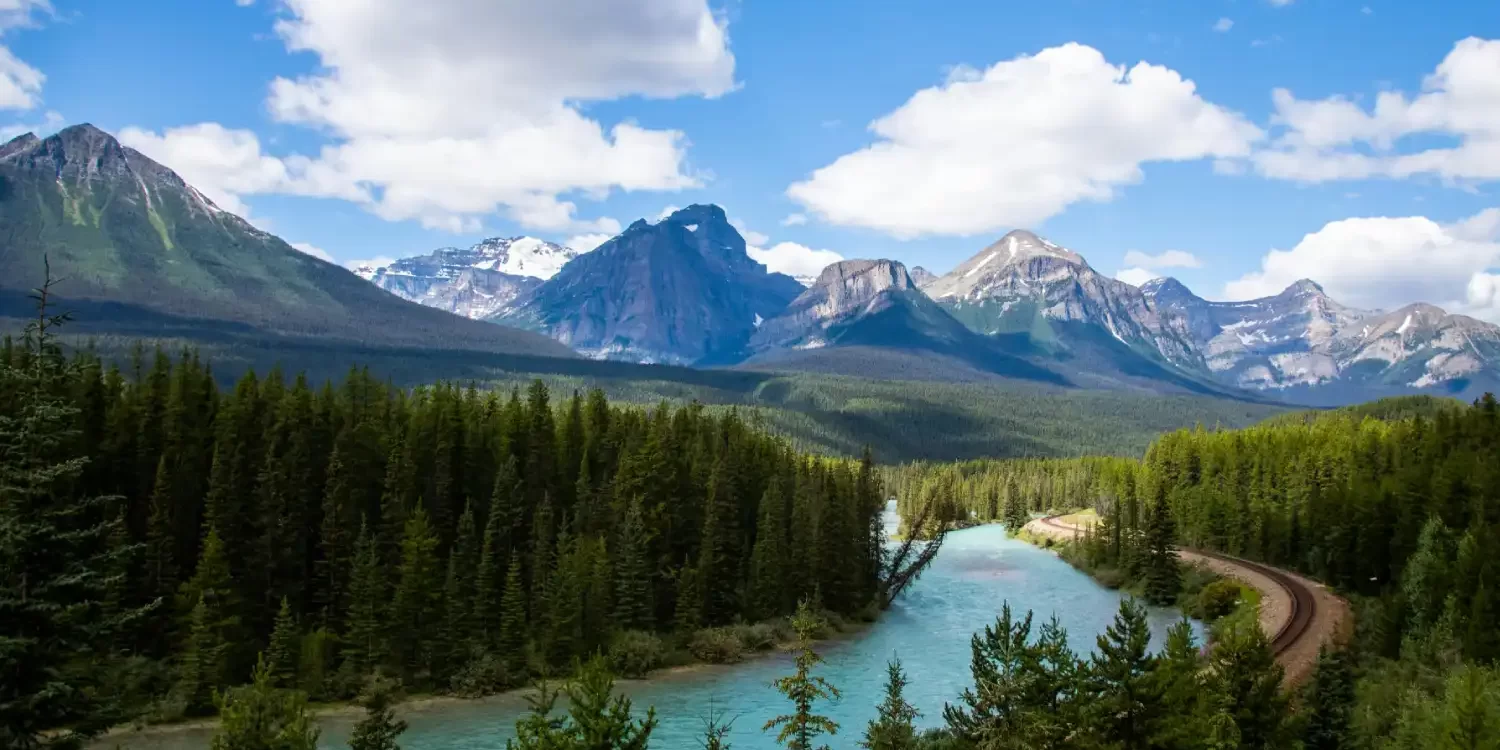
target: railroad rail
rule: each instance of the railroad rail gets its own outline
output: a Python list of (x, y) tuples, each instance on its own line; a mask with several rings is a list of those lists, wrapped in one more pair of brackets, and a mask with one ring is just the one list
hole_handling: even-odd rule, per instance
[[(1317, 608), (1317, 598), (1305, 583), (1276, 568), (1260, 563), (1211, 551), (1193, 549), (1188, 551), (1249, 569), (1266, 576), (1287, 592), (1291, 609), (1290, 615), (1270, 640), (1270, 647), (1274, 655), (1279, 656), (1296, 645), (1308, 630), (1316, 614)], [(1038, 519), (1044, 525), (1058, 530), (1077, 534), (1083, 531), (1077, 527), (1056, 522), (1056, 515)]]

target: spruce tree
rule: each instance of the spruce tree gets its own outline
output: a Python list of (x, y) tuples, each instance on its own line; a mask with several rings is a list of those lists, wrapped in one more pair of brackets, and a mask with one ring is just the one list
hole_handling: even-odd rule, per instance
[(1158, 733), (1157, 725), (1162, 711), (1162, 686), (1155, 677), (1156, 660), (1148, 651), (1150, 635), (1145, 608), (1129, 599), (1122, 602), (1113, 622), (1098, 638), (1089, 673), (1088, 725), (1096, 731), (1104, 746), (1127, 748), (1143, 748), (1149, 746), (1149, 739)]
[(505, 573), (503, 551), (498, 548), (501, 543), (501, 518), (492, 506), (484, 532), (480, 556), (475, 574), (475, 587), (472, 620), (471, 645), (486, 648), (493, 647), (498, 636)]
[(541, 684), (536, 695), (527, 698), (532, 707), (530, 714), (516, 722), (517, 739), (507, 741), (507, 750), (646, 750), (657, 723), (654, 708), (648, 709), (646, 717), (640, 720), (634, 718), (630, 699), (613, 694), (613, 679), (602, 657), (596, 657), (578, 667), (578, 676), (566, 689), (569, 705), (567, 717), (559, 719), (552, 715), (558, 693)]
[(1151, 507), (1146, 529), (1145, 594), (1148, 601), (1158, 605), (1169, 605), (1175, 602), (1181, 587), (1181, 575), (1176, 555), (1175, 538), (1175, 526), (1165, 493), (1159, 490), (1157, 499)]
[(358, 702), (367, 712), (354, 726), (349, 741), (349, 750), (400, 750), (397, 738), (409, 728), (406, 721), (396, 719), (391, 707), (393, 687), (388, 681), (374, 676), (366, 686)]
[(877, 709), (878, 717), (870, 721), (860, 746), (872, 750), (918, 750), (918, 740), (913, 721), (921, 715), (904, 697), (904, 690), (908, 681), (898, 658), (893, 658), (887, 665), (887, 678), (885, 697)]
[(282, 688), (290, 687), (295, 683), (297, 663), (300, 657), (300, 636), (288, 600), (283, 596), (265, 657), (273, 687)]
[(651, 580), (646, 558), (646, 540), (639, 500), (632, 498), (617, 536), (618, 542), (615, 556), (615, 621), (621, 629), (650, 629), (654, 623)]
[(130, 550), (106, 545), (118, 521), (110, 499), (81, 494), (78, 487), (89, 458), (78, 453), (77, 408), (58, 397), (70, 374), (52, 339), (52, 330), (67, 319), (49, 312), (50, 276), (36, 293), (37, 317), (26, 327), (19, 365), (12, 358), (0, 363), (0, 387), (13, 405), (0, 414), (0, 676), (0, 745), (23, 748), (75, 742), (102, 730), (114, 717), (110, 697), (90, 688), (97, 675), (82, 658), (99, 643), (106, 642), (116, 627), (139, 612), (121, 608), (109, 614), (99, 606), (110, 586), (114, 557)]
[(343, 638), (343, 653), (346, 670), (357, 676), (370, 673), (385, 658), (389, 611), (387, 595), (387, 576), (377, 538), (372, 535), (367, 524), (362, 524), (356, 544), (355, 562), (351, 578), (348, 614), (344, 620), (346, 629)]
[(1352, 745), (1348, 740), (1350, 717), (1355, 701), (1354, 680), (1347, 653), (1341, 649), (1331, 651), (1322, 649), (1303, 707), (1307, 717), (1307, 723), (1303, 731), (1303, 744), (1306, 750), (1337, 750)]
[(750, 566), (750, 604), (756, 617), (763, 619), (783, 614), (786, 590), (786, 563), (784, 547), (786, 524), (784, 516), (785, 501), (780, 476), (772, 476), (761, 499), (756, 528), (756, 540), (752, 550)]
[(210, 744), (211, 750), (317, 750), (318, 730), (307, 708), (305, 695), (297, 691), (279, 689), (274, 686), (270, 667), (262, 657), (254, 670), (252, 684), (227, 691), (218, 701), (220, 725)]
[(497, 646), (510, 674), (520, 674), (526, 665), (527, 621), (526, 601), (527, 595), (522, 578), (520, 553), (514, 552), (507, 569), (504, 592), (501, 603), (501, 614)]
[(814, 740), (821, 735), (836, 735), (840, 726), (828, 717), (814, 713), (815, 703), (820, 700), (837, 700), (841, 693), (824, 678), (811, 673), (824, 659), (813, 649), (813, 636), (823, 626), (805, 599), (800, 603), (792, 623), (798, 639), (794, 647), (796, 672), (790, 675), (779, 678), (772, 683), (794, 706), (793, 712), (776, 717), (765, 723), (763, 731), (768, 732), (779, 727), (777, 741), (789, 750), (814, 750)]
[(430, 680), (435, 665), (437, 640), (441, 633), (441, 574), (437, 555), (438, 539), (430, 525), (424, 508), (420, 504), (406, 523), (402, 547), (402, 560), (393, 604), (395, 625), (394, 644), (398, 644), (407, 677), (422, 676)]
[(1209, 658), (1210, 676), (1208, 686), (1211, 693), (1232, 719), (1244, 748), (1284, 748), (1286, 741), (1287, 700), (1280, 690), (1284, 670), (1273, 658), (1264, 635), (1256, 625), (1250, 624), (1231, 629), (1215, 646)]

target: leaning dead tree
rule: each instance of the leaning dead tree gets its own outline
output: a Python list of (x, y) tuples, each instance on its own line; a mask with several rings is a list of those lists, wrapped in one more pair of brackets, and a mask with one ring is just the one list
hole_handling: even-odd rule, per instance
[(882, 609), (888, 608), (908, 586), (915, 582), (936, 557), (946, 536), (956, 525), (956, 514), (950, 502), (929, 497), (916, 511), (915, 515), (905, 520), (906, 533), (901, 543), (888, 556), (883, 564), (880, 603)]

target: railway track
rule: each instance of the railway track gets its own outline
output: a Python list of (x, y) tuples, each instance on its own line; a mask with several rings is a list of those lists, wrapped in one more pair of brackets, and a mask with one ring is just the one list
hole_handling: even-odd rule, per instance
[[(1267, 577), (1287, 592), (1291, 607), (1290, 615), (1275, 634), (1271, 638), (1270, 647), (1274, 655), (1279, 657), (1298, 643), (1307, 632), (1317, 613), (1317, 598), (1307, 585), (1277, 568), (1244, 559), (1205, 550), (1188, 550), (1197, 554), (1249, 569)], [(1057, 530), (1074, 534), (1080, 533), (1080, 528), (1056, 522), (1054, 516), (1038, 519), (1044, 525)]]

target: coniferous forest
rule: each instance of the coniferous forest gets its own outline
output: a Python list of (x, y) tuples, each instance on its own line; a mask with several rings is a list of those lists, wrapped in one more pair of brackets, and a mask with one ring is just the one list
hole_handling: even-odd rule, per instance
[[(356, 370), (337, 385), (251, 372), (225, 391), (194, 353), (143, 352), (124, 368), (55, 347), (45, 309), (23, 338), (0, 346), (0, 736), (5, 747), (74, 747), (114, 723), (218, 714), (215, 748), (315, 748), (318, 735), (307, 701), (356, 699), (367, 711), (350, 741), (357, 750), (394, 750), (405, 725), (390, 710), (396, 690), (476, 696), (535, 682), (534, 712), (517, 723), (512, 748), (649, 748), (656, 716), (614, 693), (614, 678), (648, 673), (676, 649), (704, 661), (733, 661), (743, 649), (792, 642), (795, 671), (774, 683), (791, 707), (763, 728), (787, 748), (1341, 748), (1492, 748), (1500, 730), (1495, 561), (1483, 553), (1499, 536), (1500, 422), (1493, 397), (1464, 408), (1336, 413), (1233, 432), (1183, 431), (1159, 438), (1144, 458), (988, 461), (878, 469), (868, 451), (861, 461), (802, 455), (729, 412), (711, 413), (696, 405), (612, 406), (600, 392), (554, 397), (542, 382), (503, 394), (445, 383), (403, 391)], [(948, 702), (937, 728), (922, 730), (903, 692), (915, 679), (891, 662), (885, 698), (867, 727), (841, 727), (818, 711), (839, 689), (821, 676), (816, 644), (830, 618), (873, 617), (940, 546), (956, 503), (977, 519), (1021, 523), (1036, 510), (1093, 506), (1102, 522), (1070, 555), (1145, 578), (1147, 599), (1171, 603), (1181, 585), (1170, 554), (1178, 546), (1213, 548), (1299, 570), (1335, 585), (1356, 600), (1358, 631), (1292, 694), (1258, 627), (1221, 631), (1206, 654), (1185, 624), (1152, 645), (1143, 608), (1128, 600), (1088, 653), (1075, 648), (1055, 620), (1040, 624), (1007, 608), (972, 641), (972, 688)], [(888, 548), (879, 519), (888, 492), (907, 520), (906, 543)], [(708, 716), (702, 746), (727, 748), (725, 725)]]
[[(1257, 427), (1235, 431), (1184, 430), (1161, 436), (1140, 461), (1112, 458), (1017, 460), (908, 465), (886, 470), (887, 482), (904, 497), (916, 491), (955, 497), (979, 520), (1024, 524), (1032, 513), (1094, 508), (1101, 519), (1091, 534), (1064, 554), (1104, 579), (1139, 582), (1147, 597), (1170, 603), (1176, 595), (1175, 569), (1162, 563), (1177, 546), (1219, 551), (1297, 571), (1334, 587), (1353, 602), (1356, 630), (1334, 669), (1344, 684), (1346, 717), (1337, 744), (1308, 744), (1319, 747), (1495, 747), (1500, 737), (1500, 560), (1492, 553), (1500, 543), (1500, 408), (1491, 394), (1470, 405), (1426, 399), (1399, 399), (1305, 417), (1279, 418)], [(1329, 699), (1327, 694), (1308, 697), (1305, 706)]]
[(22, 747), (41, 730), (71, 728), (85, 734), (134, 715), (165, 719), (213, 713), (224, 689), (254, 680), (273, 688), (295, 688), (315, 699), (353, 698), (374, 672), (396, 677), (407, 690), (481, 694), (572, 671), (576, 660), (605, 652), (623, 673), (648, 671), (677, 640), (709, 658), (729, 627), (789, 615), (803, 599), (840, 616), (871, 615), (879, 603), (882, 494), (871, 462), (799, 456), (784, 441), (755, 431), (733, 412), (711, 415), (697, 405), (630, 408), (611, 405), (600, 392), (555, 396), (539, 381), (524, 392), (485, 393), (451, 384), (398, 391), (357, 370), (336, 386), (273, 373), (247, 375), (221, 393), (210, 367), (192, 354), (143, 353), (122, 370), (84, 353), (64, 356), (48, 336), (59, 322), (43, 315), (23, 339), (0, 348), (3, 482), (0, 663), (5, 667), (0, 738)]

